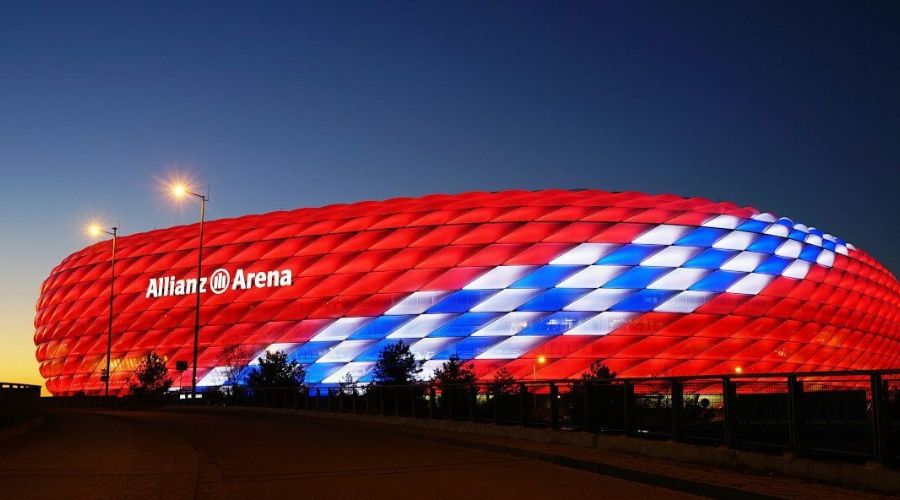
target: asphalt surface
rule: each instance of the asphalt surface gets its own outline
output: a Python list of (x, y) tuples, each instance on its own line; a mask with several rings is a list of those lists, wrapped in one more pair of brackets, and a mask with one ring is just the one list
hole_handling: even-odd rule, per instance
[(388, 498), (518, 498), (697, 498), (685, 493), (534, 459), (391, 432), (382, 428), (350, 425), (344, 423), (252, 416), (157, 412), (119, 412), (111, 413), (50, 413), (41, 427), (0, 444), (0, 498)]

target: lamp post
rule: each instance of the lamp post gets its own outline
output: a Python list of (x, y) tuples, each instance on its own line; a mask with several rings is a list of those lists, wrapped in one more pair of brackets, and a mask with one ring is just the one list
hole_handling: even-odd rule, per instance
[(546, 358), (547, 357), (542, 354), (537, 357), (535, 361), (533, 361), (533, 381), (536, 381), (536, 368), (537, 364), (538, 364), (542, 365), (546, 363)]
[(98, 236), (102, 234), (106, 234), (112, 236), (111, 251), (111, 271), (109, 297), (108, 326), (107, 339), (106, 364), (105, 375), (104, 379), (105, 385), (105, 396), (109, 397), (109, 388), (111, 361), (111, 344), (113, 325), (113, 313), (114, 293), (115, 271), (116, 248), (118, 227), (112, 227), (109, 231), (94, 223), (88, 228), (88, 232), (93, 236)]
[(193, 401), (196, 397), (197, 371), (199, 334), (200, 324), (200, 288), (202, 268), (203, 233), (205, 214), (205, 205), (208, 200), (207, 196), (195, 193), (183, 184), (177, 184), (171, 187), (171, 191), (174, 197), (179, 199), (189, 196), (193, 196), (200, 201), (200, 210), (199, 233), (197, 274), (196, 295), (193, 353), (191, 398)]

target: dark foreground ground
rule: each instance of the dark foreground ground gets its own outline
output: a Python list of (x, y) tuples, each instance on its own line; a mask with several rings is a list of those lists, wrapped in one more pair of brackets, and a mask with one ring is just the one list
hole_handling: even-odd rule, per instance
[[(22, 436), (0, 443), (0, 498), (434, 498), (692, 498), (687, 493), (513, 455), (436, 441), (425, 436), (396, 433), (387, 428), (346, 423), (261, 416), (152, 412), (119, 412), (115, 413), (50, 413), (42, 426)], [(867, 495), (818, 485), (808, 491), (794, 487), (777, 496), (795, 497), (804, 491), (814, 498)], [(765, 477), (748, 477), (744, 482), (767, 482)]]

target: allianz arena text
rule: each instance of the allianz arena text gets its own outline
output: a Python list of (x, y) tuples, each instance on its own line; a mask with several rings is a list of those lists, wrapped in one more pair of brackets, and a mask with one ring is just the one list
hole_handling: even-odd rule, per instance
[[(188, 225), (120, 237), (117, 243), (112, 333), (110, 393), (125, 394), (136, 365), (151, 350), (166, 359), (176, 387), (190, 387), (190, 371), (179, 379), (175, 362), (192, 360), (197, 289), (201, 300), (197, 386), (220, 386), (225, 380), (225, 353), (243, 345), (248, 366), (266, 350), (283, 351), (306, 366), (309, 385), (336, 385), (348, 376), (367, 383), (380, 350), (393, 343), (404, 341), (424, 363), (424, 379), (454, 354), (471, 361), (479, 378), (488, 380), (503, 366), (521, 380), (577, 378), (597, 359), (625, 377), (807, 372), (811, 371), (900, 368), (900, 283), (885, 267), (851, 243), (809, 226), (751, 208), (697, 198), (624, 192), (547, 190), (424, 196), (301, 209), (210, 221), (205, 224), (202, 270), (197, 271), (197, 225)], [(107, 346), (110, 288), (110, 241), (102, 241), (70, 255), (57, 266), (43, 284), (36, 308), (34, 340), (42, 374), (52, 394), (102, 393)]]

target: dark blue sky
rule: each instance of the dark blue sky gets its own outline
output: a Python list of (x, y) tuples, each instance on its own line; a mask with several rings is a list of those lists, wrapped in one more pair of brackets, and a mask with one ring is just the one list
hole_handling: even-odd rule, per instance
[(211, 217), (403, 195), (511, 188), (592, 188), (700, 195), (751, 205), (813, 225), (857, 244), (896, 271), (900, 270), (897, 193), (900, 188), (900, 4), (868, 2), (509, 2), (357, 2), (209, 2), (3, 3), (0, 10), (0, 198), (4, 287), (0, 292), (1, 316), (18, 318), (3, 328), (28, 331), (38, 284), (61, 258), (87, 243), (78, 230), (87, 219), (99, 215), (128, 233), (194, 221), (195, 209), (176, 211), (156, 192), (156, 181), (179, 169), (212, 186)]

